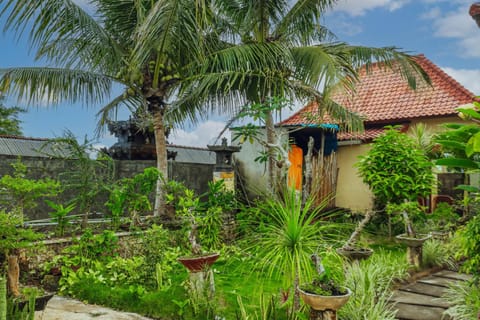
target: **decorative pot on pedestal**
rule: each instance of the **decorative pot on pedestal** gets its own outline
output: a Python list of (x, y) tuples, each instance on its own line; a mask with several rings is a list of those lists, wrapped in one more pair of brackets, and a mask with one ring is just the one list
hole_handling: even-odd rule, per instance
[(407, 235), (409, 234), (402, 234), (396, 236), (396, 241), (407, 246), (407, 259), (408, 263), (417, 267), (420, 267), (422, 260), (422, 248), (424, 242), (431, 238), (431, 235), (427, 234), (419, 234), (414, 238)]
[(300, 286), (298, 289), (300, 296), (304, 303), (310, 306), (310, 320), (336, 320), (337, 318), (336, 314), (339, 309), (348, 302), (351, 295), (351, 289), (345, 288), (346, 293), (342, 295), (338, 295), (326, 296), (308, 292), (304, 290), (302, 290)]
[(204, 255), (192, 257), (182, 257), (178, 258), (178, 261), (184, 265), (189, 271), (193, 273), (205, 271), (205, 270), (210, 269), (211, 265), (219, 258), (219, 254), (217, 253), (210, 253)]
[(192, 298), (196, 300), (196, 301), (209, 300), (213, 298), (215, 291), (214, 276), (211, 267), (215, 261), (219, 258), (219, 253), (210, 253), (205, 255), (186, 257), (181, 257), (176, 259), (181, 263), (189, 270), (189, 279), (191, 290)]
[(337, 253), (352, 262), (364, 260), (368, 258), (373, 254), (373, 250), (369, 248), (347, 248), (341, 247), (336, 250)]

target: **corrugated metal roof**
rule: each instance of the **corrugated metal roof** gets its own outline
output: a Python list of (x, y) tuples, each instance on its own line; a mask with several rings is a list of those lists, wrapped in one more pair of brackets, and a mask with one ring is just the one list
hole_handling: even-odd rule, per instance
[(55, 157), (65, 157), (69, 155), (68, 149), (64, 148), (58, 143), (46, 143), (50, 141), (46, 139), (41, 139), (29, 138), (13, 136), (0, 136), (0, 155), (6, 155), (28, 157), (44, 157), (48, 158)]
[(207, 149), (191, 147), (180, 146), (172, 145), (168, 145), (167, 148), (170, 151), (178, 152), (175, 160), (177, 162), (193, 163), (208, 164), (216, 164), (216, 159), (215, 152), (211, 151)]

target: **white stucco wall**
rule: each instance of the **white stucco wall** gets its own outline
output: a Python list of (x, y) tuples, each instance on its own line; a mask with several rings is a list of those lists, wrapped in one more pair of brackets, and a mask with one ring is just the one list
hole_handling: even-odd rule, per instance
[[(254, 161), (264, 149), (256, 140), (253, 144), (248, 141), (243, 143), (240, 152), (234, 153), (234, 163), (245, 183), (243, 187), (249, 196), (261, 195), (266, 193), (268, 174), (266, 164)], [(266, 140), (265, 129), (259, 129), (260, 134), (259, 138)], [(288, 140), (288, 134), (281, 134), (282, 143), (287, 144)], [(231, 143), (234, 145), (240, 145), (238, 140)], [(276, 130), (282, 130), (283, 133), (286, 133), (286, 129), (278, 128)], [(233, 142), (233, 133), (231, 139)]]

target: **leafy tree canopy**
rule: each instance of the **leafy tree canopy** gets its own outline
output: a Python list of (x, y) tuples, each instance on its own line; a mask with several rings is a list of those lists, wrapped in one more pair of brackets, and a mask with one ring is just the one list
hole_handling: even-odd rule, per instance
[(25, 110), (18, 107), (6, 107), (4, 104), (5, 97), (0, 95), (0, 135), (22, 135), (21, 122), (18, 118), (19, 114), (25, 112)]

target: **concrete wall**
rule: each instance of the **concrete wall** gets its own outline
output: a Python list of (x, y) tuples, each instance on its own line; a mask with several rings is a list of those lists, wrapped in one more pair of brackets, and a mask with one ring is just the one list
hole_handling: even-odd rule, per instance
[[(205, 193), (208, 189), (208, 182), (213, 179), (213, 174), (214, 164), (208, 164), (169, 162), (169, 179), (173, 179), (183, 182), (188, 187), (196, 191), (197, 194)], [(27, 177), (33, 179), (46, 178), (59, 179), (74, 166), (74, 160), (69, 160), (28, 157), (24, 157), (20, 160), (27, 166), (28, 170)], [(113, 175), (115, 180), (125, 177), (131, 177), (149, 167), (156, 166), (155, 160), (118, 160), (114, 162), (114, 173)], [(11, 164), (17, 161), (18, 157), (10, 156), (0, 155), (0, 175), (10, 174), (14, 171)], [(38, 207), (26, 212), (29, 219), (37, 219), (48, 218), (49, 207), (41, 201)], [(106, 212), (104, 205), (108, 195), (105, 191), (99, 195), (95, 206), (94, 211), (102, 213)], [(74, 197), (74, 194), (65, 192), (53, 201), (63, 203)]]

